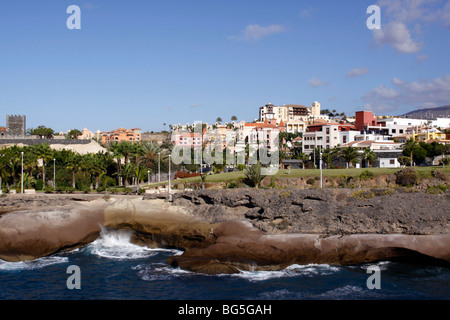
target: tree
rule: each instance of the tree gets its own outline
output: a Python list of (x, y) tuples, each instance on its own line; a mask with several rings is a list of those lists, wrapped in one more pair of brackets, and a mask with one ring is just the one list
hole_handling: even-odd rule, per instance
[(218, 117), (216, 120), (216, 122), (220, 123), (219, 124), (223, 121), (221, 117)]
[(376, 159), (377, 158), (375, 152), (369, 148), (366, 148), (361, 156), (362, 160), (367, 162), (367, 166), (370, 167)]
[(300, 153), (297, 157), (298, 159), (302, 161), (303, 170), (304, 168), (305, 170), (305, 162), (309, 160), (309, 155), (308, 155), (304, 153)]
[(231, 121), (237, 121), (238, 120), (237, 116), (233, 115), (231, 118)]
[(340, 150), (340, 155), (344, 160), (347, 164), (347, 168), (349, 168), (349, 164), (354, 162), (354, 161), (358, 160), (360, 156), (358, 151), (357, 148), (356, 148), (349, 146), (350, 147), (345, 147)]
[(42, 177), (43, 187), (45, 187), (45, 168), (47, 161), (53, 159), (53, 151), (46, 142), (35, 147), (34, 151), (37, 157), (37, 158), (42, 160), (43, 169), (42, 173), (43, 171)]
[(4, 180), (6, 181), (8, 177), (9, 170), (8, 165), (9, 160), (8, 157), (7, 149), (0, 149), (0, 190), (2, 189), (3, 181)]
[(129, 185), (129, 179), (133, 177), (135, 174), (134, 169), (135, 169), (133, 164), (132, 163), (128, 163), (123, 166), (123, 167), (120, 174), (124, 181), (126, 187), (127, 186)]
[[(23, 175), (23, 188), (25, 189), (29, 189), (33, 188), (34, 184), (36, 183), (36, 179), (32, 176), (28, 174), (30, 173), (24, 172)], [(19, 174), (20, 179), (22, 180), (22, 174)]]
[(403, 166), (406, 166), (411, 164), (411, 158), (406, 156), (399, 156), (397, 159), (399, 163)]
[(82, 168), (81, 161), (81, 156), (78, 154), (72, 151), (69, 155), (66, 161), (66, 168), (71, 170), (72, 172), (72, 186), (75, 190), (76, 186), (76, 172)]
[(28, 134), (33, 135), (40, 136), (40, 138), (52, 139), (54, 135), (54, 130), (41, 125), (36, 128), (35, 129), (31, 128), (27, 131)]
[(413, 138), (411, 138), (405, 142), (403, 146), (403, 152), (404, 154), (409, 152), (410, 154), (411, 162), (411, 166), (413, 166), (414, 162), (413, 154), (414, 150), (415, 147), (418, 146), (418, 142)]
[(66, 136), (67, 139), (78, 139), (78, 137), (82, 135), (82, 132), (80, 130), (76, 129), (71, 129), (73, 130), (70, 130)]
[(334, 155), (330, 150), (326, 150), (326, 151), (322, 153), (322, 160), (326, 163), (327, 167), (327, 168), (331, 168), (332, 162), (334, 159)]

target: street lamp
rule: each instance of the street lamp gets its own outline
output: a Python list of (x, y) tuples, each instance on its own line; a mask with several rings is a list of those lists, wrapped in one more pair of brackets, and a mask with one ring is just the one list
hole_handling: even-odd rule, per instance
[(158, 152), (159, 159), (158, 162), (158, 182), (160, 182), (160, 152)]
[(56, 192), (56, 159), (52, 159), (54, 160), (54, 189)]
[(171, 154), (169, 154), (169, 170), (168, 185), (168, 191), (170, 195), (171, 189)]
[(24, 153), (22, 150), (21, 155), (21, 193), (23, 194), (24, 191), (23, 186), (23, 159)]

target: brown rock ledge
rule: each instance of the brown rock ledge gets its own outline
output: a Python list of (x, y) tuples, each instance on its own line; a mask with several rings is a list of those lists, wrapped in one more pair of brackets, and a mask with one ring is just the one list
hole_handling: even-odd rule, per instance
[(336, 189), (320, 190), (266, 190), (240, 189), (217, 191), (209, 190), (176, 194), (172, 203), (161, 199), (146, 200), (136, 196), (86, 197), (38, 195), (32, 198), (10, 197), (0, 199), (1, 205), (10, 208), (8, 213), (0, 214), (0, 258), (9, 261), (29, 260), (86, 245), (98, 237), (102, 227), (117, 229), (130, 229), (134, 231), (133, 242), (151, 247), (179, 248), (186, 251), (181, 255), (169, 258), (168, 263), (172, 266), (203, 273), (234, 273), (240, 270), (280, 270), (292, 264), (324, 263), (333, 264), (354, 264), (391, 259), (427, 260), (445, 265), (450, 264), (449, 203), (449, 194), (443, 195), (397, 192), (387, 194), (382, 191), (366, 199), (352, 197), (353, 190)]

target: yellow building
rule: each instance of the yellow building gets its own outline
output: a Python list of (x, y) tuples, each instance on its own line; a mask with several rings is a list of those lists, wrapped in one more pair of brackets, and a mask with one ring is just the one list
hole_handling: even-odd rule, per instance
[(418, 141), (422, 141), (428, 143), (437, 142), (439, 143), (450, 144), (450, 134), (442, 132), (437, 129), (434, 128), (429, 130), (425, 130), (421, 132), (412, 134), (413, 138)]

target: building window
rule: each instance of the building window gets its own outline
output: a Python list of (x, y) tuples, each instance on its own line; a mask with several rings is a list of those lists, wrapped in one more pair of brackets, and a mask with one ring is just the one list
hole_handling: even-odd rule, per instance
[(391, 159), (390, 161), (390, 165), (395, 165), (395, 159)]

